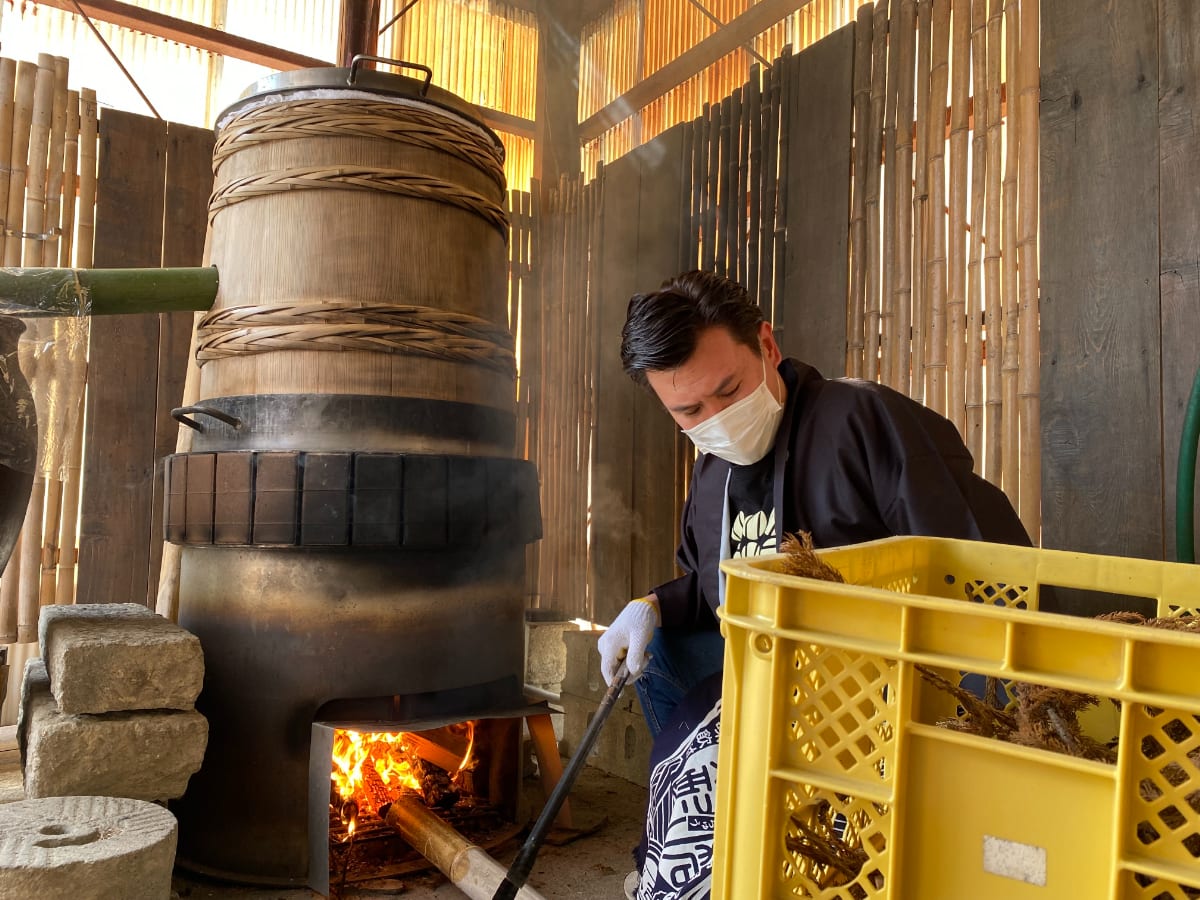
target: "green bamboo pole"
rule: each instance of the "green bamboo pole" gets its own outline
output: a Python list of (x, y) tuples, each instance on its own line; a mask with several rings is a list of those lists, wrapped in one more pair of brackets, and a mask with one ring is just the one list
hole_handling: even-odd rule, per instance
[(40, 268), (0, 268), (0, 311), (23, 315), (29, 310), (52, 315), (105, 315), (135, 313), (206, 310), (211, 308), (217, 292), (218, 274), (215, 267), (186, 268), (102, 269)]

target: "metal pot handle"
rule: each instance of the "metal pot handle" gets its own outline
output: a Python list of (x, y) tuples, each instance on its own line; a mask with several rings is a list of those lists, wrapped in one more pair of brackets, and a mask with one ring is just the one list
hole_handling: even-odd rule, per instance
[(371, 61), (388, 65), (398, 68), (406, 68), (423, 72), (425, 76), (420, 95), (423, 99), (427, 95), (431, 82), (433, 73), (431, 68), (421, 64), (368, 54), (357, 54), (351, 60), (347, 82), (351, 86), (355, 85), (360, 64), (365, 61)]
[(189, 406), (172, 409), (171, 414), (174, 419), (181, 424), (203, 433), (205, 429), (200, 423), (188, 417), (188, 414), (206, 415), (228, 424), (235, 429), (239, 429), (243, 423), (236, 417), (216, 408), (207, 406)]

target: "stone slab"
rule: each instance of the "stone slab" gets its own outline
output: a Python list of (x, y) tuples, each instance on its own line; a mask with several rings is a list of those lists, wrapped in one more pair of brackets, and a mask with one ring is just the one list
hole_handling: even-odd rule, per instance
[(39, 621), (39, 639), (55, 699), (63, 713), (104, 713), (131, 710), (172, 709), (191, 710), (202, 687), (204, 666), (199, 638), (137, 603), (60, 605), (43, 607)]
[(208, 722), (199, 712), (171, 710), (131, 711), (102, 714), (64, 714), (58, 709), (45, 681), (37, 677), (36, 666), (31, 666), (35, 676), (27, 681), (19, 731), (22, 740), (25, 793), (28, 798), (77, 795), (98, 795), (146, 800), (166, 800), (182, 796), (191, 775), (200, 768), (207, 742)]
[[(643, 787), (649, 785), (650, 755), (653, 740), (633, 691), (627, 688), (606, 720), (597, 737), (588, 760), (589, 765)], [(599, 708), (599, 704), (589, 699), (563, 693), (561, 697), (564, 710), (564, 719), (562, 748), (565, 756), (573, 756), (592, 718)]]
[(158, 805), (135, 800), (105, 797), (76, 796), (17, 801), (0, 806), (0, 898), (70, 898), (74, 900), (167, 900), (171, 895), (171, 879), (177, 839), (177, 825), (173, 814)]
[(34, 697), (51, 697), (49, 679), (44, 662), (40, 657), (31, 657), (26, 662), (21, 684), (20, 703), (18, 708), (17, 729), (16, 738), (22, 769), (24, 769), (26, 755), (29, 712), (33, 707)]

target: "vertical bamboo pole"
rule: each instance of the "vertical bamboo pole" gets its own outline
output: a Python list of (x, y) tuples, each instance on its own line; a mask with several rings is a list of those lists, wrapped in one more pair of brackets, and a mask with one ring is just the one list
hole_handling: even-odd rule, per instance
[(18, 635), (20, 564), (23, 529), (14, 543), (9, 560), (0, 576), (0, 644), (16, 642)]
[(570, 588), (573, 609), (581, 610), (575, 615), (581, 615), (586, 592), (587, 519), (586, 502), (590, 424), (587, 413), (589, 388), (587, 361), (588, 333), (588, 291), (589, 223), (592, 192), (591, 187), (576, 176), (579, 201), (571, 219), (578, 251), (576, 265), (572, 271), (574, 300), (571, 312), (572, 332), (572, 367), (575, 402), (572, 412), (574, 419), (574, 451), (565, 474), (570, 483), (571, 501), (572, 541), (569, 556), (571, 568)]
[(1000, 260), (1001, 161), (1002, 139), (1001, 106), (1002, 16), (1002, 0), (990, 0), (986, 37), (987, 43), (986, 97), (987, 107), (986, 157), (985, 166), (985, 209), (983, 225), (984, 253), (983, 263), (986, 345), (986, 403), (984, 421), (986, 452), (984, 476), (994, 484), (1000, 485), (1003, 462), (1001, 439), (1002, 402), (1000, 385), (1004, 341), (1001, 333)]
[(774, 239), (778, 184), (777, 170), (779, 141), (780, 137), (778, 101), (779, 91), (779, 65), (777, 61), (767, 69), (763, 103), (764, 139), (764, 162), (760, 186), (761, 200), (759, 225), (761, 254), (761, 264), (759, 304), (766, 319), (774, 322), (774, 268), (775, 246)]
[(63, 179), (68, 97), (68, 60), (63, 57), (54, 57), (54, 82), (46, 192), (46, 230), (53, 235), (44, 242), (41, 265), (51, 267), (57, 266), (62, 231)]
[(725, 195), (728, 206), (728, 274), (733, 281), (742, 281), (740, 250), (741, 246), (741, 226), (744, 215), (744, 196), (739, 195), (741, 174), (742, 114), (741, 89), (733, 91), (730, 100), (730, 113), (729, 132), (730, 140)]
[[(46, 487), (46, 478), (40, 466), (35, 470), (33, 483), (22, 531), (19, 555), (15, 548), (9, 566), (18, 565), (18, 618), (17, 641), (22, 643), (36, 640), (40, 607), (39, 596), (40, 582), (39, 571), (43, 515)], [(21, 369), (34, 375), (30, 380), (35, 392), (35, 405), (39, 393), (44, 394), (44, 390), (39, 391), (37, 366), (23, 361)], [(43, 374), (42, 383), (47, 378)]]
[(740, 121), (736, 204), (737, 216), (738, 280), (749, 289), (749, 227), (748, 229), (750, 193), (750, 145), (751, 131), (757, 127), (757, 123), (751, 121), (751, 87), (749, 82), (737, 90), (740, 101)]
[(751, 68), (750, 78), (747, 86), (748, 156), (746, 171), (746, 185), (749, 195), (746, 247), (746, 286), (751, 298), (757, 299), (759, 295), (759, 224), (761, 211), (762, 153), (763, 128), (762, 119), (761, 69), (756, 62)]
[(80, 164), (79, 187), (79, 208), (77, 232), (76, 267), (87, 268), (92, 265), (94, 244), (94, 228), (95, 220), (97, 140), (98, 111), (95, 91), (84, 87), (81, 91), (79, 152)]
[(881, 348), (879, 382), (893, 386), (894, 361), (897, 339), (894, 300), (895, 269), (898, 252), (897, 243), (896, 210), (897, 201), (895, 143), (896, 137), (897, 87), (899, 80), (899, 64), (898, 33), (895, 20), (899, 18), (900, 0), (889, 0), (887, 28), (887, 54), (883, 130), (882, 211), (880, 304)]
[[(54, 82), (47, 173), (45, 230), (52, 235), (43, 243), (41, 262), (44, 266), (57, 266), (61, 247), (65, 245), (63, 223), (66, 219), (63, 206), (66, 135), (68, 123), (68, 60), (62, 57), (54, 57)], [(52, 604), (54, 599), (63, 484), (62, 440), (47, 443), (47, 453), (53, 456), (44, 461), (42, 468), (46, 480), (44, 516), (40, 546), (38, 581), (38, 607)], [(45, 387), (50, 400), (44, 413), (62, 418), (61, 411), (67, 408), (73, 387), (68, 360), (72, 349), (68, 343), (71, 323), (57, 319), (53, 325), (55, 362), (43, 375), (52, 381)], [(59, 427), (67, 427), (69, 423), (62, 421)]]
[[(10, 179), (5, 220), (7, 228), (10, 232), (24, 231), (24, 211), (31, 124), (38, 67), (32, 63), (21, 61), (17, 69), (10, 164)], [(13, 236), (5, 244), (4, 266), (9, 267), (20, 266), (23, 243), (19, 236)]]
[[(68, 604), (74, 602), (77, 558), (77, 524), (84, 438), (83, 423), (83, 384), (86, 380), (86, 365), (81, 363), (77, 375), (79, 406), (76, 418), (76, 429), (66, 468), (60, 525), (55, 603)], [(74, 266), (87, 269), (92, 264), (96, 193), (97, 115), (95, 90), (85, 88), (80, 91), (78, 148), (79, 154), (79, 177), (78, 222)], [(173, 570), (177, 582), (178, 567), (170, 565), (170, 553), (179, 553), (177, 545), (169, 544), (164, 546), (164, 555), (161, 569), (164, 578)], [(185, 406), (188, 397), (185, 379)]]
[[(29, 265), (39, 265), (43, 259), (44, 240), (41, 236), (46, 230), (46, 193), (50, 135), (54, 104), (55, 58), (48, 54), (39, 54), (31, 115), (25, 189), (25, 237), (21, 254), (22, 262)], [(43, 515), (46, 497), (45, 469), (40, 453), (25, 519), (19, 559), (18, 618), (18, 642), (36, 640), (40, 603), (40, 573)], [(45, 418), (54, 374), (51, 366), (31, 349), (22, 361), (22, 367), (33, 388), (35, 406)], [(45, 435), (39, 435), (39, 443), (45, 446)]]
[(965, 435), (965, 300), (967, 249), (967, 184), (969, 123), (970, 51), (970, 0), (952, 0), (951, 62), (951, 95), (950, 166), (946, 324), (947, 350), (947, 416), (961, 433)]
[[(77, 558), (77, 533), (83, 445), (84, 441), (84, 403), (81, 383), (72, 439), (68, 449), (64, 475), (62, 511), (60, 517), (54, 603), (59, 604), (70, 604), (74, 602), (75, 590), (74, 581)], [(86, 377), (86, 364), (81, 364), (80, 370)]]
[(983, 398), (983, 299), (982, 268), (985, 194), (986, 134), (988, 122), (986, 75), (987, 59), (986, 34), (986, 0), (972, 0), (970, 29), (971, 69), (974, 121), (971, 131), (970, 220), (966, 326), (967, 348), (964, 439), (974, 459), (976, 471), (982, 473), (984, 463)]
[(1002, 486), (1014, 507), (1019, 508), (1020, 447), (1018, 384), (1019, 366), (1019, 317), (1017, 261), (1018, 158), (1020, 131), (1017, 125), (1018, 84), (1017, 79), (1017, 53), (1019, 41), (1019, 0), (1004, 0), (1005, 68), (1008, 87), (1008, 111), (1005, 137), (1006, 141), (1001, 240), (1003, 344), (1001, 375), (1002, 421)]
[(865, 349), (863, 377), (872, 380), (880, 379), (879, 356), (882, 281), (881, 264), (881, 243), (880, 194), (886, 80), (888, 0), (876, 0), (873, 12), (872, 62), (872, 80), (865, 210), (866, 208), (868, 270), (865, 321)]
[[(704, 188), (706, 179), (705, 162), (707, 158), (707, 127), (708, 123), (706, 106), (704, 113), (691, 122), (691, 128), (694, 133), (690, 190), (691, 198), (691, 209), (690, 230), (692, 247), (688, 256), (682, 258), (685, 270), (702, 266), (701, 256), (704, 238), (704, 205), (705, 199)], [(586, 211), (590, 212), (591, 194), (585, 195)]]
[(74, 248), (74, 231), (76, 216), (76, 194), (78, 182), (78, 160), (80, 119), (79, 112), (79, 96), (77, 91), (68, 91), (66, 130), (64, 144), (64, 158), (62, 220), (62, 231), (59, 258), (57, 265), (61, 267), (71, 267)]
[(851, 261), (847, 324), (848, 331), (846, 372), (849, 377), (860, 378), (864, 377), (865, 319), (865, 282), (867, 274), (866, 212), (865, 193), (870, 162), (868, 157), (871, 87), (872, 5), (865, 3), (858, 8), (856, 28), (852, 102), (854, 122), (851, 227), (850, 231)]
[(40, 236), (47, 230), (46, 215), (47, 166), (54, 101), (55, 75), (55, 59), (49, 54), (39, 54), (32, 112), (26, 177), (25, 216), (25, 237), (21, 263), (31, 266), (41, 265), (45, 240)]
[(730, 174), (736, 171), (731, 162), (731, 151), (736, 145), (732, 131), (735, 127), (733, 120), (733, 96), (726, 96), (720, 104), (721, 125), (720, 130), (718, 186), (719, 196), (717, 203), (718, 226), (717, 235), (717, 273), (730, 276), (731, 255), (730, 250), (730, 237), (733, 228), (730, 223), (732, 192), (730, 181)]
[(790, 101), (794, 77), (790, 49), (786, 47), (778, 62), (779, 76), (778, 110), (779, 122), (779, 133), (777, 191), (775, 226), (772, 240), (775, 257), (773, 265), (774, 281), (772, 296), (772, 313), (778, 312), (785, 288), (785, 234), (787, 218), (788, 194), (786, 187), (788, 182)]
[[(602, 211), (603, 185), (601, 169), (594, 181), (588, 185), (587, 202), (583, 224), (587, 232), (586, 239), (589, 250), (585, 264), (586, 278), (586, 307), (584, 337), (584, 375), (586, 388), (584, 396), (583, 420), (586, 428), (583, 444), (583, 462), (579, 467), (578, 493), (584, 518), (588, 518), (587, 491), (593, 448), (593, 437), (595, 430), (595, 371), (598, 336), (596, 305), (598, 297), (598, 268), (600, 252), (600, 222)], [(590, 549), (588, 545), (586, 524), (581, 521), (582, 555), (582, 585), (581, 596), (588, 597), (587, 608), (588, 615), (594, 615), (594, 601), (587, 595)]]
[(929, 147), (928, 183), (929, 197), (928, 249), (926, 255), (926, 281), (929, 294), (929, 329), (926, 371), (926, 404), (934, 411), (945, 414), (947, 407), (946, 374), (947, 337), (946, 328), (947, 282), (945, 184), (945, 116), (948, 79), (948, 57), (950, 26), (950, 0), (933, 0), (932, 21), (930, 95), (927, 128)]
[(1041, 512), (1040, 405), (1040, 362), (1037, 231), (1038, 227), (1038, 112), (1040, 93), (1039, 52), (1040, 0), (1021, 0), (1017, 79), (1020, 89), (1018, 104), (1020, 129), (1018, 191), (1018, 268), (1020, 307), (1020, 419), (1021, 441), (1020, 516), (1034, 543), (1040, 544)]
[(913, 287), (911, 341), (912, 354), (910, 396), (924, 404), (926, 396), (925, 367), (929, 316), (926, 262), (928, 243), (929, 199), (929, 154), (930, 78), (931, 60), (930, 55), (932, 0), (918, 0), (917, 11), (916, 113), (915, 132), (915, 169), (913, 209), (912, 282)]
[(895, 225), (894, 298), (895, 328), (891, 385), (906, 395), (910, 394), (911, 369), (913, 280), (912, 275), (913, 221), (913, 131), (914, 73), (916, 33), (916, 0), (901, 0), (896, 28), (893, 32), (899, 61), (896, 68), (898, 74), (895, 149)]
[(721, 119), (719, 104), (706, 104), (707, 123), (706, 134), (706, 170), (703, 259), (702, 268), (706, 271), (716, 271), (718, 222), (717, 217), (717, 197), (718, 175), (720, 166), (719, 157)]
[(13, 149), (14, 125), (13, 119), (14, 115), (17, 69), (16, 61), (8, 58), (0, 58), (0, 219), (5, 219), (0, 226), (0, 264), (5, 260), (6, 233), (8, 227), (6, 218), (11, 168), (11, 156)]

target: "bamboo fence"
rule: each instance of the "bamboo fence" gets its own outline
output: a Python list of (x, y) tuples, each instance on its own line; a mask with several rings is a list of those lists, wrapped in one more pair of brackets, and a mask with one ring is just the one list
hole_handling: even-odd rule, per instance
[[(534, 217), (526, 214), (528, 199), (515, 193), (510, 199), (513, 239), (511, 244), (510, 321), (519, 338), (518, 454), (537, 462), (542, 489), (543, 539), (529, 551), (529, 588), (532, 604), (577, 616), (591, 617), (593, 600), (588, 595), (588, 572), (593, 557), (589, 531), (589, 495), (600, 342), (596, 311), (602, 279), (600, 233), (607, 179), (602, 163), (594, 178), (565, 177), (533, 198)], [(718, 103), (707, 105), (683, 128), (684, 176), (678, 214), (685, 223), (678, 251), (683, 268), (700, 267), (726, 273), (742, 282), (770, 318), (783, 289), (787, 142), (787, 93), (797, 88), (788, 48), (771, 66), (751, 66), (749, 81)], [(682, 508), (694, 454), (687, 441), (678, 441), (673, 496), (677, 511)]]
[[(491, 0), (424, 0), (408, 8), (400, 19), (384, 33), (379, 50), (383, 55), (398, 59), (419, 61), (433, 69), (433, 83), (475, 104), (533, 122), (535, 118), (538, 36), (536, 15), (531, 8), (522, 8)], [(505, 175), (508, 187), (528, 192), (534, 169), (534, 144), (531, 138), (500, 131), (496, 132), (506, 147)], [(386, 22), (407, 6), (409, 0), (384, 0), (381, 6), (381, 22)]]
[[(619, 0), (584, 28), (581, 42), (581, 73), (579, 95), (579, 118), (582, 122), (629, 91), (638, 82), (647, 78), (753, 7), (758, 0)], [(598, 162), (614, 160), (680, 122), (686, 122), (704, 114), (706, 106), (721, 102), (754, 78), (752, 69), (780, 56), (786, 46), (796, 53), (856, 19), (856, 0), (811, 0), (805, 5), (710, 66), (636, 110), (583, 147), (583, 172), (591, 178)]]
[[(95, 203), (97, 140), (95, 94), (68, 90), (69, 61), (41, 53), (36, 63), (0, 58), (0, 210), (4, 211), (4, 226), (0, 231), (0, 256), (5, 266), (90, 266)], [(73, 602), (83, 433), (82, 401), (86, 376), (87, 321), (84, 317), (29, 318), (19, 346), (19, 360), (33, 392), (39, 422), (39, 454), (22, 536), (0, 578), (0, 644), (8, 644), (13, 661), (34, 655), (40, 607), (51, 604)], [(3, 713), (5, 723), (13, 717), (12, 704)]]
[(542, 487), (543, 540), (530, 546), (527, 573), (531, 605), (579, 616), (587, 613), (588, 495), (594, 403), (593, 394), (596, 336), (594, 307), (599, 235), (599, 208), (603, 179), (584, 184), (580, 178), (563, 177), (558, 184), (542, 190), (535, 181), (533, 193), (513, 192), (509, 202), (513, 236), (510, 264), (510, 308), (519, 335), (518, 428), (517, 454), (536, 462)]
[(1007, 491), (1035, 542), (1040, 534), (1039, 340), (1038, 327), (1038, 0), (878, 0), (859, 9), (854, 96), (854, 150), (850, 235), (850, 292), (847, 301), (847, 374), (886, 382), (945, 415), (959, 428), (981, 474)]

